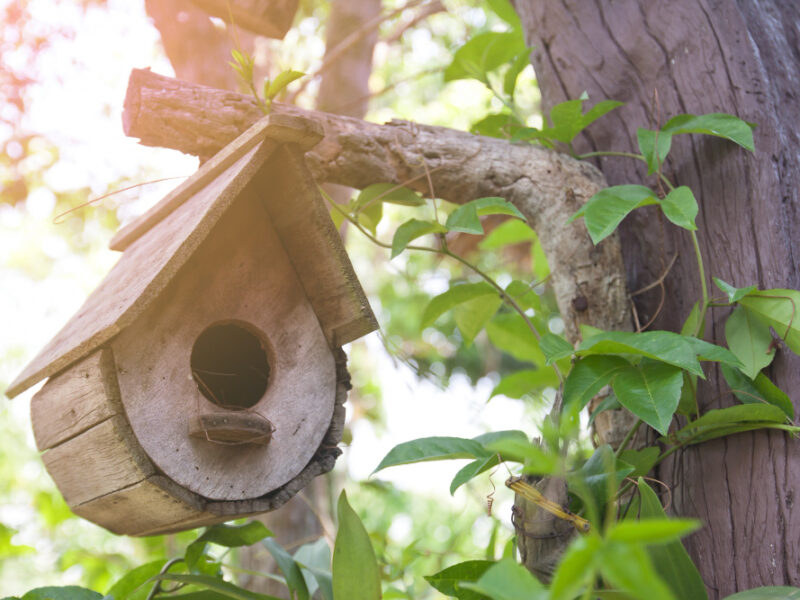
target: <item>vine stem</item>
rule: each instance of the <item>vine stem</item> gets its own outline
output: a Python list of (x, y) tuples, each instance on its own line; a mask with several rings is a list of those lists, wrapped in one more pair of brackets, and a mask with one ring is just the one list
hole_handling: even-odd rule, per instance
[[(701, 286), (702, 300), (702, 306), (700, 314), (704, 316), (709, 306), (710, 302), (703, 259), (697, 236), (695, 231), (691, 231), (691, 237), (697, 261)], [(701, 334), (699, 330), (702, 326), (704, 319), (701, 318), (698, 323), (697, 329), (694, 333), (695, 337)]]
[(626, 435), (615, 452), (615, 457), (619, 458), (621, 454), (632, 440), (642, 423), (642, 419), (638, 419), (635, 423), (627, 433)]
[[(446, 248), (439, 249), (425, 246), (407, 245), (407, 249), (445, 255), (459, 262), (471, 270), (496, 289), (503, 300), (507, 302), (512, 309), (519, 314), (538, 341), (542, 338), (533, 323), (516, 301), (506, 293), (504, 289), (490, 276), (477, 266)], [(392, 248), (391, 244), (383, 242), (369, 232), (355, 219), (335, 203), (329, 202), (332, 207), (353, 225), (360, 232), (372, 242), (381, 247), (388, 249)], [(561, 385), (563, 385), (564, 377), (556, 362), (552, 365)]]
[(639, 154), (619, 151), (595, 151), (576, 156), (577, 159), (584, 160), (588, 158), (609, 156), (614, 157), (621, 157), (638, 159), (644, 161), (645, 161), (644, 156)]

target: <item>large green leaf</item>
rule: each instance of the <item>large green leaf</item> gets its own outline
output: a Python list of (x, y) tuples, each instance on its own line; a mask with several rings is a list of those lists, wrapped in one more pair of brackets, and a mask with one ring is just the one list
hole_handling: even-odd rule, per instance
[(253, 592), (240, 587), (236, 585), (212, 576), (192, 574), (178, 574), (166, 573), (155, 576), (155, 580), (170, 581), (178, 583), (195, 585), (216, 592), (233, 600), (280, 600), (273, 596)]
[[(542, 303), (540, 295), (533, 290), (530, 285), (518, 280), (512, 280), (506, 287), (504, 291), (511, 298), (524, 310), (532, 309), (537, 312), (542, 310)], [(520, 221), (510, 221), (516, 223)]]
[(540, 342), (540, 348), (545, 356), (547, 366), (563, 358), (571, 357), (574, 352), (574, 348), (566, 339), (561, 336), (556, 335), (546, 331), (542, 336)]
[(487, 560), (470, 560), (450, 566), (432, 575), (424, 576), (428, 583), (438, 591), (445, 595), (458, 598), (460, 600), (482, 600), (486, 597), (474, 591), (462, 588), (461, 583), (473, 582), (477, 581), (496, 562)]
[(569, 218), (568, 223), (583, 215), (588, 232), (594, 243), (597, 244), (613, 232), (624, 218), (632, 211), (638, 207), (657, 204), (658, 200), (651, 189), (640, 185), (620, 185), (602, 189), (591, 197), (582, 208)]
[(785, 289), (771, 289), (760, 291), (754, 291), (739, 300), (739, 304), (751, 311), (773, 328), (795, 354), (800, 354), (800, 318), (798, 318), (798, 309), (800, 309), (800, 291)]
[(389, 183), (376, 183), (368, 186), (360, 191), (354, 202), (353, 208), (358, 211), (368, 204), (385, 202), (399, 205), (415, 207), (425, 205), (425, 200), (419, 194), (405, 187)]
[(662, 127), (662, 131), (673, 135), (690, 133), (705, 134), (725, 138), (753, 152), (754, 148), (753, 137), (753, 125), (729, 114), (716, 113), (701, 115), (686, 114), (673, 117)]
[(646, 423), (664, 435), (666, 435), (673, 416), (678, 407), (683, 379), (683, 372), (678, 368), (666, 364), (649, 361), (636, 366), (632, 365), (620, 371), (611, 384), (620, 403), (631, 412)]
[(293, 558), (301, 568), (309, 593), (313, 596), (318, 589), (324, 600), (333, 600), (331, 565), (331, 550), (326, 539), (320, 538), (312, 542), (300, 546), (294, 554)]
[(674, 519), (654, 517), (649, 517), (638, 520), (630, 520), (618, 522), (608, 529), (605, 536), (607, 540), (628, 543), (636, 543), (649, 545), (654, 544), (664, 544), (676, 541), (701, 527), (701, 521), (689, 519)]
[(477, 592), (496, 600), (545, 600), (550, 596), (544, 587), (527, 569), (512, 558), (505, 558), (487, 569), (475, 583), (462, 583), (461, 587)]
[[(680, 539), (666, 544), (651, 546), (648, 551), (656, 570), (661, 577), (669, 586), (677, 598), (681, 600), (708, 600), (705, 586), (696, 567), (686, 551)], [(638, 487), (640, 500), (639, 513), (642, 518), (665, 519), (667, 516), (656, 494), (643, 478), (639, 476)]]
[(487, 451), (500, 455), (504, 461), (523, 463), (523, 472), (540, 475), (553, 474), (559, 470), (560, 462), (558, 455), (546, 451), (537, 443), (524, 439), (507, 437), (502, 439), (496, 440), (485, 444)]
[(490, 9), (498, 16), (515, 29), (521, 29), (521, 21), (515, 10), (509, 0), (487, 0), (487, 3)]
[(544, 368), (533, 370), (520, 370), (505, 376), (498, 383), (492, 391), (490, 398), (498, 395), (502, 395), (512, 398), (519, 399), (543, 389), (547, 387), (558, 387), (559, 381), (557, 376), (553, 368)]
[(591, 456), (578, 470), (568, 474), (567, 481), (569, 491), (579, 497), (587, 508), (592, 507), (598, 510), (614, 497), (620, 483), (633, 472), (634, 467), (615, 457), (614, 452), (608, 444), (597, 447)]
[(340, 494), (337, 507), (338, 527), (334, 547), (332, 563), (332, 579), (334, 600), (379, 600), (381, 596), (380, 570), (367, 532), (358, 516), (348, 502), (344, 489)]
[(558, 565), (553, 577), (551, 588), (551, 600), (573, 600), (585, 586), (591, 583), (595, 578), (603, 542), (596, 534), (591, 533), (584, 536), (578, 536), (571, 542)]
[(748, 590), (728, 596), (723, 600), (800, 600), (800, 588), (795, 587), (777, 586), (768, 586)]
[(457, 472), (450, 484), (450, 492), (452, 496), (458, 488), (480, 474), (499, 464), (499, 459), (497, 453), (490, 456), (479, 458), (469, 463)]
[(696, 200), (690, 188), (686, 186), (680, 186), (670, 191), (660, 204), (665, 215), (671, 222), (680, 227), (694, 232), (697, 228), (695, 221), (699, 208)]
[(205, 549), (207, 543), (212, 543), (226, 547), (238, 547), (252, 545), (273, 534), (264, 524), (258, 521), (251, 521), (242, 525), (217, 524), (207, 528), (204, 533), (188, 546), (185, 555), (185, 561), (190, 570), (195, 565)]
[(643, 600), (685, 600), (676, 598), (670, 589), (658, 574), (646, 550), (639, 545), (615, 542), (607, 542), (600, 553), (600, 572), (609, 583), (636, 598)]
[(414, 219), (410, 219), (398, 227), (393, 237), (391, 252), (391, 258), (395, 258), (414, 240), (425, 235), (433, 233), (442, 233), (446, 229), (441, 225), (433, 221), (429, 221)]
[(496, 214), (508, 215), (525, 221), (525, 216), (512, 204), (501, 197), (486, 197), (473, 200), (460, 206), (449, 215), (445, 225), (448, 230), (474, 234), (480, 234), (484, 233), (480, 220), (481, 216)]
[(583, 109), (583, 103), (586, 99), (585, 94), (582, 98), (575, 100), (570, 100), (557, 104), (551, 109), (550, 116), (551, 127), (547, 127), (539, 132), (539, 136), (567, 144), (571, 143), (574, 138), (590, 124), (607, 113), (623, 104), (622, 102), (607, 100), (599, 102), (584, 114)]
[(427, 461), (485, 457), (490, 454), (481, 443), (471, 439), (452, 437), (426, 437), (399, 444), (390, 450), (373, 472), (374, 473), (388, 467)]
[(159, 573), (166, 563), (166, 559), (160, 559), (139, 566), (129, 571), (112, 585), (107, 591), (106, 596), (111, 597), (115, 600), (125, 600), (138, 591), (143, 598), (149, 592), (149, 588), (143, 590), (142, 586)]
[(722, 374), (735, 396), (744, 404), (759, 403), (770, 404), (780, 408), (791, 421), (794, 417), (794, 408), (791, 399), (781, 390), (763, 373), (759, 373), (753, 381), (738, 370), (723, 364)]
[(477, 283), (466, 283), (453, 286), (445, 292), (431, 299), (424, 311), (421, 324), (421, 328), (426, 328), (433, 324), (439, 316), (452, 309), (459, 304), (481, 297), (494, 295), (499, 298), (497, 290), (492, 286), (485, 282), (479, 282)]
[(640, 151), (645, 159), (648, 166), (648, 175), (655, 173), (664, 162), (668, 156), (671, 146), (672, 135), (665, 132), (649, 130), (640, 128), (637, 131), (637, 139)]
[(299, 566), (291, 555), (279, 544), (273, 539), (265, 539), (261, 542), (268, 551), (269, 551), (283, 575), (289, 591), (289, 596), (297, 600), (309, 600), (310, 594), (305, 579)]
[(649, 446), (640, 450), (626, 449), (620, 455), (620, 459), (634, 467), (634, 471), (630, 473), (629, 477), (635, 477), (646, 476), (652, 470), (660, 455), (660, 451), (658, 447), (653, 446)]
[(495, 314), (501, 306), (503, 301), (501, 297), (496, 293), (492, 295), (483, 295), (463, 302), (454, 307), (453, 311), (454, 319), (461, 333), (463, 341), (465, 346), (469, 347), (477, 334), (484, 328), (486, 324)]
[(676, 366), (704, 378), (703, 372), (697, 359), (697, 352), (694, 348), (694, 343), (685, 337), (675, 333), (666, 331), (650, 331), (639, 333), (615, 331), (601, 333), (585, 339), (580, 345), (576, 353), (580, 355), (601, 354), (633, 354)]
[(538, 341), (521, 316), (515, 313), (502, 313), (494, 316), (486, 325), (486, 330), (490, 341), (498, 348), (506, 352), (518, 360), (529, 362), (542, 368), (545, 364), (545, 358), (539, 346)]
[(669, 435), (668, 440), (680, 443), (694, 444), (737, 433), (766, 428), (779, 429), (795, 433), (800, 431), (800, 427), (786, 425), (787, 418), (785, 412), (778, 407), (768, 404), (746, 404), (719, 409), (711, 410), (679, 430)]
[(503, 247), (524, 242), (536, 240), (536, 234), (527, 223), (516, 219), (509, 219), (499, 225), (490, 231), (479, 243), (479, 248), (483, 250), (494, 250)]
[(564, 383), (564, 406), (575, 404), (582, 409), (604, 387), (609, 384), (616, 374), (631, 365), (623, 358), (615, 356), (597, 355), (595, 356), (587, 356), (578, 361), (571, 370)]
[(22, 596), (21, 600), (98, 600), (102, 598), (102, 594), (89, 589), (77, 586), (48, 586), (33, 589), (29, 591)]
[(735, 309), (726, 320), (725, 327), (726, 340), (730, 349), (742, 363), (742, 370), (750, 379), (754, 379), (761, 370), (772, 362), (775, 352), (772, 343), (773, 339), (767, 324), (745, 308), (740, 306)]
[(485, 32), (475, 35), (455, 52), (451, 63), (444, 71), (444, 81), (451, 81), (459, 79), (475, 79), (488, 84), (488, 73), (509, 62), (527, 48), (520, 28), (509, 32)]

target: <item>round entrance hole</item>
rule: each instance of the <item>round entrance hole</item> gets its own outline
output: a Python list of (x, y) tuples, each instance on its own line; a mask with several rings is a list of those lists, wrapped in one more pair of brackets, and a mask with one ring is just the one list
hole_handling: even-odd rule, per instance
[(265, 393), (269, 381), (270, 369), (264, 342), (250, 329), (236, 323), (224, 323), (210, 326), (199, 335), (193, 346), (190, 360), (191, 372), (201, 394), (214, 404), (223, 408), (237, 410), (249, 408), (255, 405)]

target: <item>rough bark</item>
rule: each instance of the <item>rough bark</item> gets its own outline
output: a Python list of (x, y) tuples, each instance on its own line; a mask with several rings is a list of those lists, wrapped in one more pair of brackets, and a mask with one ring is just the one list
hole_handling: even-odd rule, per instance
[[(595, 248), (581, 223), (563, 226), (569, 216), (605, 183), (597, 170), (587, 164), (547, 149), (478, 136), (454, 130), (399, 121), (384, 125), (277, 104), (275, 110), (317, 118), (325, 128), (326, 138), (305, 156), (317, 180), (362, 188), (379, 181), (403, 184), (427, 194), (426, 167), (430, 174), (436, 196), (459, 204), (483, 196), (502, 196), (517, 206), (537, 231), (553, 271), (552, 282), (569, 337), (575, 341), (579, 323), (590, 323), (598, 327), (623, 329), (631, 327), (617, 239), (612, 236)], [(202, 156), (211, 155), (261, 116), (253, 101), (248, 96), (197, 86), (137, 69), (130, 80), (123, 119), (126, 133), (151, 146), (163, 146)]]
[[(800, 20), (800, 4), (784, 1), (682, 0), (666, 3), (625, 0), (606, 2), (515, 0), (533, 55), (545, 109), (588, 90), (592, 102), (611, 97), (628, 104), (592, 126), (578, 144), (579, 151), (606, 149), (635, 151), (636, 127), (652, 127), (678, 113), (727, 112), (757, 123), (755, 156), (719, 139), (683, 136), (676, 140), (665, 172), (677, 183), (691, 186), (700, 202), (699, 231), (707, 272), (736, 285), (800, 288), (796, 244), (800, 222), (798, 204), (800, 141), (796, 125), (800, 109), (800, 57), (797, 24)], [(671, 484), (674, 512), (703, 519), (705, 527), (686, 542), (713, 596), (762, 585), (800, 585), (800, 505), (794, 499), (800, 483), (800, 470), (792, 467), (800, 458), (800, 444), (783, 434), (759, 432), (737, 435), (690, 449), (660, 470), (660, 478)], [(677, 330), (701, 291), (690, 238), (646, 209), (623, 222), (621, 241), (630, 289), (637, 289), (658, 277), (674, 252), (678, 261), (666, 281), (666, 302), (653, 327)], [(783, 350), (769, 370), (774, 381), (798, 401), (800, 359)], [(611, 184), (647, 181), (643, 168), (634, 161), (609, 157), (598, 164)], [(699, 393), (702, 410), (735, 403), (713, 369)], [(722, 344), (727, 309), (715, 309), (706, 334)], [(645, 320), (653, 315), (659, 299), (653, 292), (641, 298), (639, 313)]]

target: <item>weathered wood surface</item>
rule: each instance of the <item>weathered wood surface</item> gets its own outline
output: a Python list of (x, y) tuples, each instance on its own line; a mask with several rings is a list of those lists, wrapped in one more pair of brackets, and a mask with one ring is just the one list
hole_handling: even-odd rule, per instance
[(192, 0), (193, 3), (211, 15), (230, 23), (232, 15), (234, 24), (266, 37), (282, 39), (291, 26), (297, 9), (299, 0)]
[(58, 372), (109, 340), (135, 320), (141, 313), (162, 291), (207, 235), (263, 162), (260, 147), (254, 147), (217, 178), (213, 186), (209, 185), (194, 195), (191, 209), (181, 213), (181, 218), (173, 218), (175, 211), (161, 222), (157, 230), (127, 250), (100, 285), (92, 293), (79, 311), (39, 353), (9, 387), (6, 393), (11, 398), (43, 378)]
[(37, 447), (41, 452), (76, 436), (84, 431), (122, 411), (116, 379), (114, 362), (110, 349), (105, 348), (97, 351), (65, 371), (52, 378), (31, 399), (31, 418)]
[[(122, 401), (133, 430), (146, 453), (164, 474), (189, 490), (212, 500), (253, 499), (274, 490), (296, 476), (314, 455), (331, 420), (336, 379), (333, 357), (316, 315), (263, 204), (286, 200), (277, 191), (252, 185), (243, 190), (203, 242), (139, 318), (111, 341), (118, 368)], [(264, 396), (250, 409), (270, 421), (275, 427), (269, 445), (224, 445), (189, 436), (191, 416), (220, 410), (202, 395), (191, 375), (189, 360), (194, 342), (209, 325), (222, 322), (239, 323), (257, 332), (264, 343), (270, 366), (269, 385)], [(158, 252), (159, 228), (185, 230), (176, 223), (195, 220), (195, 213), (204, 209), (198, 200), (181, 205), (148, 235), (141, 238), (125, 252)], [(203, 190), (215, 194), (211, 186)], [(224, 407), (228, 399), (219, 398)]]
[[(635, 150), (637, 127), (651, 127), (677, 113), (729, 112), (759, 125), (755, 131), (755, 155), (713, 137), (676, 137), (665, 171), (677, 184), (691, 186), (700, 201), (699, 232), (707, 273), (739, 286), (800, 288), (800, 267), (796, 243), (800, 236), (800, 130), (796, 127), (800, 108), (800, 66), (796, 25), (800, 20), (800, 3), (771, 0), (754, 2), (677, 0), (669, 3), (626, 0), (607, 2), (516, 0), (536, 68), (545, 110), (586, 90), (593, 101), (609, 98), (627, 101), (626, 106), (597, 122), (577, 145), (579, 150)], [(800, 585), (800, 443), (780, 432), (754, 432), (713, 441), (681, 453), (659, 475), (671, 487), (674, 512), (703, 519), (705, 526), (685, 541), (714, 597), (723, 597), (738, 590), (764, 585)], [(675, 252), (679, 257), (666, 282), (666, 303), (654, 327), (677, 330), (701, 292), (690, 237), (647, 209), (636, 213), (622, 224), (622, 244), (630, 289), (638, 289), (658, 277)], [(768, 371), (800, 409), (800, 358), (782, 350)], [(599, 164), (611, 184), (647, 182), (644, 168), (636, 161), (608, 157)], [(735, 403), (711, 368), (708, 382), (700, 385), (699, 396), (703, 410)], [(707, 329), (712, 339), (722, 343), (728, 309), (715, 309)], [(657, 290), (637, 299), (641, 319), (650, 319), (660, 301)]]
[[(362, 188), (379, 181), (403, 184), (427, 194), (426, 169), (431, 175), (435, 196), (460, 203), (482, 196), (501, 196), (516, 204), (537, 231), (552, 268), (552, 281), (570, 339), (576, 339), (580, 322), (604, 328), (630, 329), (631, 323), (618, 240), (613, 236), (595, 248), (581, 223), (563, 226), (570, 214), (606, 183), (593, 167), (547, 149), (469, 134), (449, 129), (396, 121), (385, 125), (277, 104), (275, 112), (309, 116), (322, 122), (326, 138), (305, 156), (316, 180)], [(261, 116), (253, 100), (248, 96), (186, 83), (145, 70), (132, 71), (123, 118), (126, 134), (140, 138), (144, 145), (167, 147), (202, 156), (210, 156)]]

